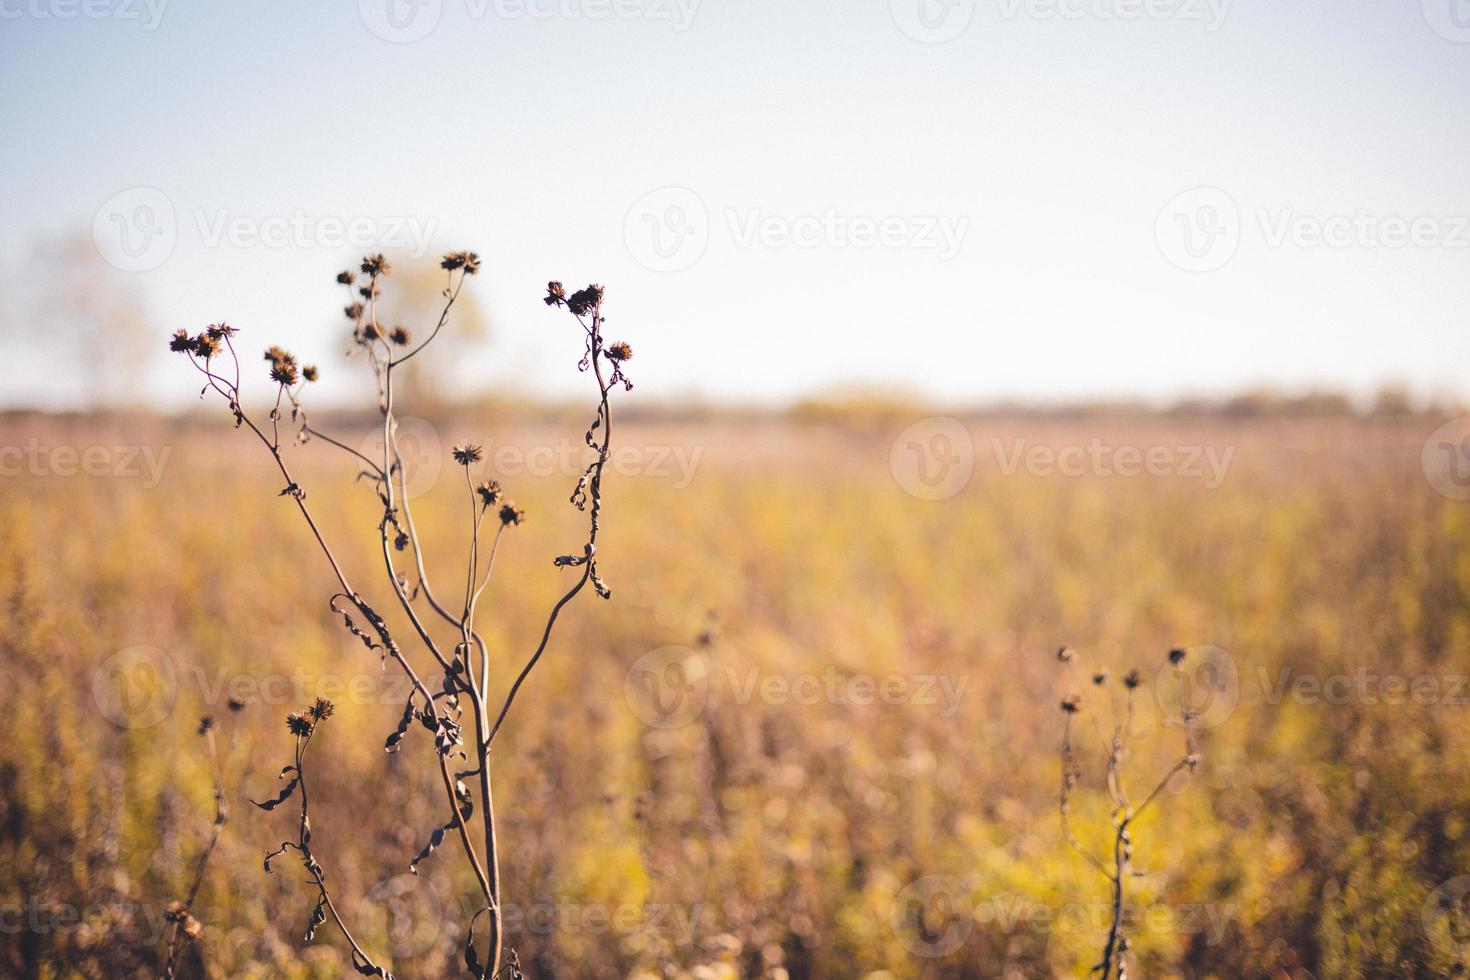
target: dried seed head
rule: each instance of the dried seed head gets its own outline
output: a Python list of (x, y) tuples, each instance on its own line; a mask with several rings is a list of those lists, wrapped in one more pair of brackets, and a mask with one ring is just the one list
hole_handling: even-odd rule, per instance
[(1105, 684), (1109, 677), (1109, 671), (1105, 669), (1093, 675), (1092, 680), (1093, 684), (1099, 686)]
[(287, 716), (286, 722), (289, 730), (292, 734), (301, 737), (311, 734), (312, 729), (312, 725), (310, 721), (300, 714), (293, 712)]
[(297, 361), (293, 355), (277, 346), (273, 346), (265, 352), (265, 359), (271, 362), (270, 376), (272, 380), (279, 384), (287, 386), (296, 384), (299, 379)]
[(494, 505), (500, 498), (501, 488), (497, 481), (490, 480), (481, 482), (476, 488), (476, 492), (486, 508)]
[(194, 350), (196, 354), (206, 360), (218, 354), (220, 347), (220, 339), (207, 330), (194, 337)]
[(355, 283), (357, 277), (356, 273), (348, 270), (337, 273), (336, 283), (349, 286)]
[(481, 460), (482, 456), (481, 446), (464, 443), (455, 446), (452, 451), (453, 459), (461, 465), (467, 467)]
[(617, 342), (607, 347), (607, 356), (612, 360), (616, 362), (624, 362), (630, 360), (633, 355), (631, 346), (625, 342)]
[(317, 381), (319, 376), (318, 369), (315, 365), (306, 365), (302, 370), (302, 375), (307, 382), (313, 382)]
[(355, 320), (362, 316), (364, 309), (362, 302), (354, 302), (344, 308), (344, 314), (348, 319)]
[(237, 712), (243, 710), (246, 706), (245, 702), (237, 697), (231, 696), (228, 700), (227, 705), (230, 711)]
[(574, 315), (581, 316), (591, 313), (596, 313), (603, 299), (604, 291), (602, 285), (592, 284), (572, 294), (567, 300), (567, 307)]
[(172, 352), (193, 352), (195, 349), (195, 341), (186, 330), (180, 329), (174, 332), (170, 339), (169, 348)]
[(380, 276), (388, 275), (391, 271), (391, 265), (382, 254), (378, 253), (363, 258), (360, 268), (364, 274)]
[(446, 254), (441, 263), (442, 268), (452, 271), (456, 269), (463, 268), (466, 274), (476, 274), (479, 269), (479, 258), (477, 253), (466, 251), (461, 252), (453, 252)]
[(334, 713), (335, 707), (333, 702), (324, 698), (317, 697), (315, 703), (307, 710), (312, 719), (319, 721), (328, 718)]
[(1062, 702), (1060, 706), (1063, 712), (1070, 714), (1075, 714), (1080, 713), (1082, 706), (1082, 700), (1080, 695), (1075, 694), (1067, 696)]
[(514, 505), (513, 502), (507, 501), (501, 507), (499, 515), (502, 526), (515, 525), (520, 525), (525, 520), (525, 512)]
[(565, 289), (562, 283), (557, 281), (548, 282), (547, 290), (547, 294), (543, 301), (549, 306), (564, 304), (566, 298), (566, 294)]
[(1176, 666), (1186, 657), (1186, 650), (1179, 648), (1175, 648), (1169, 652), (1168, 657), (1169, 663)]
[(1139, 687), (1142, 681), (1140, 672), (1136, 669), (1133, 669), (1124, 677), (1124, 683), (1127, 688), (1131, 690)]
[(1061, 662), (1069, 662), (1074, 656), (1067, 646), (1063, 645), (1057, 650), (1057, 659)]
[(206, 333), (214, 339), (221, 340), (239, 333), (237, 329), (224, 323), (213, 324), (206, 328)]
[(201, 718), (198, 728), (198, 734), (203, 735), (213, 730), (215, 726), (215, 719), (211, 716), (207, 715)]
[(410, 343), (411, 335), (407, 328), (400, 325), (394, 327), (389, 335), (389, 339), (395, 344), (399, 346), (406, 346)]

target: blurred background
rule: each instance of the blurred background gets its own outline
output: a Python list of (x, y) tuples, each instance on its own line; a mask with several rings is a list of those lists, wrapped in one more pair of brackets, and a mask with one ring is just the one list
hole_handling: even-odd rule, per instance
[[(372, 375), (353, 347), (337, 272), (378, 251), (392, 259), (382, 319), (427, 337), (442, 306), (444, 252), (472, 248), (482, 257), (443, 335), (404, 375), (398, 402), (414, 507), (436, 579), (463, 575), (465, 491), (448, 451), (463, 440), (486, 447), (473, 477), (499, 479), (527, 510), (481, 614), (502, 690), (531, 649), (567, 574), (550, 564), (584, 533), (570, 494), (597, 399), (574, 324), (540, 302), (548, 280), (606, 284), (609, 339), (631, 342), (633, 391), (620, 393), (599, 560), (615, 598), (570, 606), (496, 757), (510, 935), (528, 977), (1060, 977), (1087, 974), (1107, 937), (1110, 885), (1064, 839), (1058, 808), (1064, 697), (1082, 694), (1073, 821), (1084, 850), (1106, 850), (1106, 730), (1129, 726), (1128, 788), (1144, 796), (1186, 751), (1179, 702), (1199, 708), (1199, 772), (1174, 779), (1137, 827), (1127, 922), (1136, 976), (1300, 978), (1463, 975), (1470, 967), (1470, 844), (1463, 773), (1470, 760), (1470, 337), (1469, 8), (1462, 0), (1272, 4), (1251, 0), (882, 0), (765, 4), (678, 0), (364, 0), (313, 5), (162, 0), (1, 0), (0, 323), (8, 367), (0, 384), (0, 658), (9, 681), (0, 704), (0, 973), (18, 976), (158, 976), (167, 953), (169, 904), (187, 896), (214, 829), (212, 738), (230, 815), (202, 875), (182, 977), (338, 977), (351, 968), (334, 929), (302, 941), (313, 898), (294, 867), (266, 878), (259, 859), (294, 833), (292, 815), (257, 811), (291, 752), (284, 716), (320, 695), (339, 703), (319, 747), (317, 848), (361, 938), (400, 977), (457, 971), (474, 887), (451, 852), (406, 872), (442, 808), (435, 775), (381, 749), (407, 694), (326, 608), (334, 580), (280, 491), (271, 460), (166, 345), (170, 333), (225, 320), (240, 330), (247, 408), (263, 418), (274, 392), (256, 351), (279, 343), (322, 372), (306, 394), (314, 425), (370, 456), (379, 426)], [(377, 501), (352, 457), (318, 440), (286, 450), (339, 555), (382, 600)]]

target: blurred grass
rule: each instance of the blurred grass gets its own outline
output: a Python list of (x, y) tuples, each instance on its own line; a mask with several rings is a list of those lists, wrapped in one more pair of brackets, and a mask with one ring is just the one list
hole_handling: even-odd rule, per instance
[[(1150, 683), (1172, 645), (1217, 644), (1238, 667), (1238, 705), (1202, 738), (1203, 766), (1139, 822), (1133, 899), (1150, 916), (1132, 934), (1139, 977), (1356, 977), (1445, 975), (1462, 962), (1463, 947), (1423, 913), (1437, 885), (1469, 871), (1466, 706), (1271, 701), (1282, 669), (1318, 678), (1365, 669), (1408, 677), (1470, 674), (1470, 507), (1438, 496), (1420, 472), (1419, 449), (1434, 425), (1412, 420), (1022, 420), (976, 424), (977, 472), (959, 496), (933, 503), (906, 494), (889, 473), (889, 445), (910, 417), (853, 427), (822, 420), (658, 421), (620, 427), (615, 443), (653, 455), (674, 446), (701, 452), (691, 482), (644, 471), (609, 476), (600, 560), (615, 596), (571, 606), (495, 750), (495, 779), (512, 943), (532, 976), (1046, 977), (1085, 974), (1103, 944), (1107, 884), (1062, 842), (1056, 812), (1061, 696), (1073, 690), (1052, 656), (1067, 641), (1093, 665), (1145, 671), (1132, 783), (1141, 790), (1179, 755), (1178, 736), (1165, 728)], [(339, 904), (401, 977), (450, 975), (458, 965), (467, 882), (450, 842), (409, 879), (406, 864), (445, 813), (416, 728), (401, 756), (381, 752), (406, 693), (326, 610), (334, 585), (258, 446), (227, 425), (14, 418), (0, 424), (0, 445), (145, 446), (169, 452), (162, 479), (23, 473), (0, 483), (0, 652), (5, 670), (0, 757), (0, 973), (40, 977), (157, 975), (163, 906), (184, 893), (214, 813), (199, 717), (217, 716), (232, 815), (194, 911), (206, 928), (184, 976), (338, 977), (347, 967), (333, 928), (302, 945), (311, 898), (290, 860), (266, 877), (259, 859), (292, 834), (290, 813), (256, 811), (291, 752), (283, 715), (320, 692), (339, 702), (310, 769), (317, 848)], [(564, 502), (576, 475), (501, 476), (531, 518), (507, 538), (481, 618), (503, 689), (529, 650), (564, 577), (549, 561), (578, 539), (581, 518)], [(1056, 444), (1212, 445), (1236, 450), (1227, 478), (1213, 491), (1194, 478), (1003, 476), (990, 437)], [(341, 453), (319, 444), (293, 451), (299, 478), (356, 584), (386, 613), (373, 495)], [(953, 714), (934, 704), (801, 703), (744, 692), (758, 677), (940, 675), (966, 683)], [(687, 726), (649, 727), (624, 694), (634, 661), (668, 644), (697, 649), (709, 665), (708, 701)], [(112, 653), (140, 644), (161, 649), (174, 668), (173, 709), (154, 726), (121, 728), (99, 710), (93, 674)], [(453, 596), (463, 559), (464, 492), (446, 461), (442, 478), (414, 507), (438, 591)], [(945, 956), (924, 956), (901, 921), (905, 887), (930, 875), (954, 881), (966, 940)], [(1088, 779), (1075, 804), (1083, 839), (1100, 849), (1106, 821), (1096, 741), (1079, 738)], [(446, 448), (465, 434), (551, 446), (578, 433), (543, 422), (517, 433), (450, 418), (435, 422)]]

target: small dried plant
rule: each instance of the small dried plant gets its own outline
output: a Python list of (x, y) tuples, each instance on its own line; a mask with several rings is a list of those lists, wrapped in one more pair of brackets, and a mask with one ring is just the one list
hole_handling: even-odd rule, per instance
[[(413, 518), (403, 457), (398, 446), (394, 375), (439, 336), (468, 277), (479, 272), (480, 257), (470, 251), (446, 254), (441, 264), (447, 276), (439, 319), (421, 342), (414, 344), (407, 328), (385, 329), (378, 321), (378, 300), (391, 265), (381, 254), (364, 257), (359, 271), (343, 271), (336, 279), (349, 293), (344, 311), (352, 326), (353, 353), (365, 356), (376, 383), (382, 435), (382, 456), (373, 459), (309, 423), (303, 403), (303, 393), (319, 372), (277, 346), (265, 350), (275, 397), (265, 422), (257, 422), (243, 406), (236, 328), (220, 322), (196, 334), (178, 330), (169, 344), (206, 379), (200, 397), (213, 393), (223, 398), (238, 428), (248, 429), (271, 455), (285, 485), (278, 493), (293, 503), (328, 563), (340, 589), (327, 603), (349, 632), (385, 661), (392, 659), (405, 674), (412, 688), (397, 726), (385, 739), (386, 752), (400, 751), (415, 721), (430, 733), (435, 768), (444, 793), (445, 822), (426, 833), (425, 845), (408, 864), (412, 872), (450, 835), (456, 837), (478, 887), (477, 909), (465, 927), (464, 965), (474, 977), (521, 976), (515, 952), (505, 948), (490, 750), (527, 678), (545, 653), (559, 613), (589, 585), (604, 599), (612, 595), (596, 564), (604, 468), (610, 457), (612, 391), (633, 386), (624, 373), (633, 352), (628, 344), (604, 342), (603, 286), (593, 284), (569, 294), (559, 282), (549, 282), (544, 304), (570, 312), (583, 333), (584, 349), (578, 368), (595, 378), (600, 401), (584, 440), (594, 453), (571, 494), (571, 504), (588, 516), (587, 533), (578, 550), (553, 559), (557, 567), (576, 571), (574, 580), (552, 607), (535, 646), (501, 700), (491, 701), (492, 656), (475, 624), (477, 602), (488, 586), (501, 536), (526, 518), (495, 481), (475, 482), (469, 471), (483, 456), (480, 447), (466, 443), (453, 448), (452, 459), (463, 468), (471, 518), (462, 602), (440, 597), (432, 588)], [(327, 541), (284, 454), (283, 424), (294, 429), (296, 443), (319, 441), (354, 456), (382, 505), (378, 528), (385, 581), (421, 649), (414, 657), (404, 650), (381, 614), (355, 586)], [(391, 976), (356, 938), (335, 905), (323, 867), (314, 852), (307, 777), (307, 751), (335, 705), (322, 698), (286, 720), (295, 742), (293, 760), (279, 772), (285, 783), (275, 797), (255, 805), (270, 811), (294, 799), (299, 808), (297, 835), (266, 856), (266, 872), (274, 859), (291, 852), (302, 861), (317, 897), (304, 934), (309, 942), (329, 918), (349, 944), (352, 965), (360, 976)], [(484, 917), (484, 946), (476, 945), (476, 928)]]
[[(1074, 722), (1084, 710), (1081, 693), (1070, 693), (1060, 704), (1064, 719), (1061, 749), (1061, 781), (1059, 808), (1062, 830), (1069, 844), (1111, 883), (1111, 922), (1101, 959), (1088, 973), (1101, 975), (1102, 980), (1127, 980), (1128, 939), (1124, 932), (1126, 881), (1147, 873), (1133, 866), (1133, 825), (1182, 770), (1196, 771), (1200, 760), (1196, 750), (1195, 713), (1185, 704), (1178, 722), (1185, 740), (1185, 753), (1135, 806), (1125, 789), (1124, 771), (1133, 730), (1136, 692), (1143, 682), (1139, 670), (1133, 669), (1121, 680), (1124, 691), (1121, 707), (1117, 689), (1105, 668), (1084, 679), (1077, 654), (1063, 646), (1058, 652), (1058, 660), (1068, 666), (1080, 687), (1089, 681), (1094, 688), (1106, 690), (1112, 717), (1111, 733), (1106, 731), (1096, 712), (1090, 712), (1094, 728), (1106, 758), (1105, 785), (1111, 801), (1111, 855), (1101, 859), (1085, 848), (1073, 831), (1070, 818), (1072, 793), (1082, 778), (1082, 768), (1072, 743)], [(1169, 669), (1178, 670), (1186, 652), (1177, 648), (1168, 654)]]
[[(218, 755), (215, 733), (218, 726), (213, 716), (206, 716), (201, 719), (197, 732), (206, 740), (211, 770), (215, 815), (209, 840), (196, 862), (191, 884), (185, 898), (171, 901), (164, 911), (165, 921), (169, 923), (168, 940), (162, 973), (163, 980), (174, 980), (181, 956), (189, 946), (198, 940), (203, 930), (203, 925), (194, 914), (193, 907), (204, 882), (206, 870), (219, 843), (225, 826), (229, 818), (229, 812)], [(232, 698), (231, 709), (236, 710), (236, 703)]]

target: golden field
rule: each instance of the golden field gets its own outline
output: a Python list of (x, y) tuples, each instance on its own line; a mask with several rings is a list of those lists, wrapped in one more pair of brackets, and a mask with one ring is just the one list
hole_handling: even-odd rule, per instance
[[(1165, 717), (1167, 651), (1187, 647), (1205, 697), (1198, 773), (1179, 775), (1137, 825), (1128, 917), (1133, 977), (1390, 977), (1462, 975), (1470, 961), (1470, 917), (1454, 879), (1470, 871), (1470, 505), (1436, 492), (1421, 465), (1421, 447), (1443, 419), (966, 418), (974, 473), (946, 500), (915, 496), (894, 442), (923, 412), (864, 417), (729, 415), (617, 423), (598, 557), (613, 600), (583, 595), (568, 609), (493, 752), (509, 941), (530, 977), (1072, 977), (1096, 963), (1108, 924), (1108, 883), (1065, 843), (1058, 814), (1062, 697), (1083, 694), (1076, 737), (1084, 773), (1072, 810), (1082, 844), (1101, 852), (1108, 820), (1095, 718), (1106, 724), (1124, 672), (1141, 670), (1127, 779), (1140, 796), (1182, 755), (1183, 736)], [(441, 977), (459, 970), (470, 880), (450, 840), (411, 876), (407, 865), (446, 814), (425, 731), (411, 729), (403, 753), (383, 752), (408, 690), (327, 609), (335, 584), (261, 447), (216, 407), (189, 420), (10, 417), (0, 422), (0, 445), (29, 452), (0, 478), (0, 657), (5, 679), (0, 725), (0, 974), (20, 977), (157, 976), (167, 940), (166, 906), (186, 893), (213, 826), (212, 775), (200, 718), (212, 715), (230, 814), (192, 910), (204, 928), (179, 969), (184, 977), (340, 977), (351, 971), (333, 926), (302, 942), (314, 899), (295, 860), (265, 874), (261, 857), (294, 835), (293, 808), (261, 812), (292, 752), (284, 716), (320, 695), (336, 701), (310, 768), (315, 850), (359, 938), (399, 977)], [(502, 691), (530, 651), (567, 574), (550, 561), (583, 539), (583, 518), (568, 505), (583, 419), (465, 414), (422, 423), (415, 512), (437, 590), (453, 595), (464, 575), (468, 491), (448, 447), (465, 437), (489, 446), (483, 475), (499, 477), (530, 517), (507, 535), (480, 617)], [(288, 452), (295, 472), (353, 582), (387, 615), (374, 494), (346, 455), (318, 441)], [(1087, 447), (1207, 448), (1229, 463), (1217, 480), (1175, 471), (1131, 476), (1011, 464), (1019, 447)], [(1055, 653), (1064, 642), (1111, 679), (1099, 689), (1064, 670)], [(368, 437), (370, 418), (322, 421), (354, 446)], [(60, 446), (95, 464), (70, 473)]]

